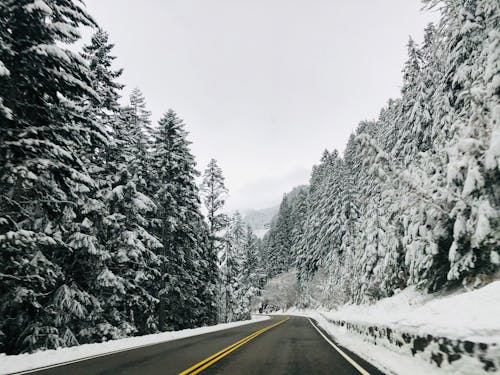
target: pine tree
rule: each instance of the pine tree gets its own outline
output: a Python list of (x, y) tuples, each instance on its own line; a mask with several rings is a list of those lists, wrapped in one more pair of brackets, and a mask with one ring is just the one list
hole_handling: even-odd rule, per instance
[(291, 253), (294, 258), (294, 265), (299, 262), (299, 260), (302, 256), (304, 249), (304, 243), (306, 220), (307, 220), (308, 206), (307, 204), (308, 200), (309, 190), (306, 186), (299, 190), (293, 205), (291, 215), (293, 222), (291, 234)]
[[(108, 43), (108, 35), (99, 28), (93, 36), (89, 45), (84, 46), (84, 57), (89, 63), (92, 89), (98, 94), (98, 98), (89, 97), (84, 100), (84, 115), (104, 127), (109, 134), (109, 142), (98, 148), (91, 146), (82, 149), (80, 158), (85, 162), (90, 176), (95, 183), (88, 191), (82, 191), (75, 219), (74, 230), (70, 243), (75, 250), (72, 272), (77, 283), (91, 294), (99, 306), (87, 325), (79, 329), (79, 342), (92, 342), (124, 336), (127, 330), (122, 330), (114, 304), (109, 302), (115, 297), (109, 287), (109, 279), (114, 276), (110, 270), (116, 268), (112, 263), (113, 255), (110, 251), (111, 247), (105, 233), (107, 228), (105, 218), (109, 216), (110, 210), (108, 197), (113, 186), (113, 179), (116, 175), (118, 165), (116, 135), (115, 129), (119, 110), (118, 100), (120, 96), (119, 91), (124, 87), (115, 80), (122, 74), (121, 70), (113, 71), (111, 67), (114, 57), (110, 55), (113, 45)], [(123, 288), (116, 288), (117, 292), (125, 290)], [(103, 275), (108, 276), (104, 280)]]
[[(1, 40), (2, 84), (0, 88), (2, 127), (0, 134), (0, 236), (2, 280), (0, 292), (0, 311), (2, 318), (2, 330), (6, 336), (5, 351), (10, 353), (41, 348), (51, 348), (77, 344), (76, 336), (79, 323), (87, 318), (96, 307), (92, 297), (75, 283), (71, 270), (65, 270), (77, 250), (70, 245), (79, 191), (94, 185), (79, 157), (81, 147), (98, 147), (106, 142), (106, 133), (101, 126), (83, 115), (81, 104), (85, 98), (99, 98), (91, 86), (91, 76), (83, 59), (77, 54), (63, 47), (79, 39), (78, 26), (93, 26), (93, 21), (80, 6), (69, 0), (35, 2), (7, 0), (0, 7), (2, 25)], [(93, 245), (89, 243), (85, 251), (89, 251)]]
[(325, 186), (334, 161), (336, 157), (332, 158), (332, 154), (325, 149), (320, 161), (320, 164), (314, 167), (311, 175), (309, 192), (307, 204), (308, 210), (304, 226), (304, 233), (300, 252), (297, 259), (296, 264), (298, 272), (298, 277), (301, 282), (310, 280), (319, 268), (319, 261), (318, 254), (322, 251), (317, 245), (319, 238), (319, 234), (322, 229), (320, 217), (324, 214), (324, 207), (323, 200), (325, 196)]
[(273, 277), (291, 268), (294, 260), (292, 254), (292, 235), (291, 208), (287, 196), (285, 195), (282, 200), (279, 211), (274, 222), (271, 227), (268, 234), (265, 239), (268, 245), (266, 264), (267, 262), (267, 273), (268, 277)]
[(155, 314), (158, 304), (158, 300), (154, 293), (155, 287), (160, 277), (160, 260), (157, 254), (163, 247), (161, 242), (148, 230), (149, 226), (148, 213), (158, 208), (152, 199), (139, 191), (136, 184), (128, 171), (124, 168), (119, 175), (119, 180), (114, 183), (111, 190), (107, 196), (106, 203), (109, 213), (104, 219), (104, 230), (106, 234), (106, 245), (109, 255), (105, 263), (105, 267), (98, 276), (98, 286), (100, 294), (106, 298), (105, 317), (111, 326), (119, 328), (107, 329), (107, 338), (123, 337), (132, 334), (144, 334), (158, 331), (158, 324)]
[(149, 183), (150, 177), (153, 173), (150, 169), (152, 163), (150, 157), (149, 149), (151, 148), (154, 136), (154, 132), (151, 126), (151, 112), (146, 109), (146, 102), (143, 94), (138, 88), (134, 88), (130, 94), (129, 105), (122, 109), (120, 127), (124, 129), (117, 132), (126, 132), (129, 136), (121, 146), (123, 152), (127, 159), (128, 169), (139, 190), (149, 195), (154, 194)]
[(403, 72), (403, 81), (401, 107), (400, 117), (396, 119), (398, 126), (396, 130), (397, 141), (394, 147), (391, 151), (393, 157), (404, 162), (406, 164), (410, 162), (416, 155), (415, 149), (419, 146), (421, 136), (415, 128), (420, 126), (420, 119), (418, 114), (423, 113), (421, 106), (423, 104), (419, 97), (419, 91), (426, 88), (421, 87), (422, 80), (421, 71), (423, 62), (420, 49), (411, 37), (410, 38), (407, 46), (408, 50), (408, 59), (405, 64)]
[(160, 221), (159, 237), (163, 245), (163, 258), (162, 281), (160, 293), (159, 320), (160, 330), (181, 329), (215, 322), (215, 275), (211, 273), (211, 268), (215, 261), (215, 255), (209, 251), (208, 232), (200, 211), (200, 204), (195, 179), (198, 175), (195, 166), (194, 158), (190, 151), (184, 122), (170, 109), (159, 122), (152, 154), (153, 166), (158, 179), (159, 188), (155, 196), (158, 207), (158, 217)]
[(342, 161), (338, 155), (338, 151), (334, 150), (331, 155), (330, 167), (328, 171), (328, 175), (322, 186), (318, 216), (320, 226), (320, 230), (315, 245), (315, 252), (314, 257), (319, 261), (328, 257), (328, 254), (332, 255), (336, 252), (338, 256), (340, 250), (342, 236), (343, 238), (342, 227), (343, 221), (341, 200), (343, 185), (342, 176)]
[(221, 168), (217, 164), (216, 159), (211, 159), (203, 175), (203, 180), (200, 189), (204, 206), (207, 212), (207, 218), (209, 227), (210, 239), (210, 250), (216, 254), (220, 251), (222, 244), (219, 234), (228, 224), (228, 216), (222, 212), (227, 194), (227, 190), (224, 183), (224, 179)]
[(245, 230), (244, 245), (244, 252), (241, 277), (242, 283), (244, 283), (246, 287), (245, 294), (245, 301), (249, 312), (250, 310), (253, 299), (259, 294), (265, 274), (261, 266), (261, 261), (259, 258), (259, 240), (248, 224)]
[(245, 253), (245, 229), (242, 217), (238, 211), (231, 218), (230, 224), (225, 236), (225, 245), (221, 257), (221, 269), (222, 287), (220, 305), (220, 313), (222, 322), (230, 322), (245, 319), (248, 313), (246, 306), (241, 306), (246, 290), (246, 280), (242, 280), (242, 272)]
[[(229, 222), (228, 216), (222, 212), (227, 194), (227, 190), (224, 183), (224, 179), (221, 168), (217, 164), (216, 159), (211, 159), (204, 173), (200, 191), (207, 216), (209, 235), (209, 247), (207, 251), (209, 255), (207, 261), (209, 262), (207, 269), (209, 273), (207, 276), (211, 279), (210, 284), (214, 288), (210, 291), (211, 299), (217, 298), (223, 288), (220, 284), (223, 281), (219, 278), (218, 257), (224, 248), (224, 239), (221, 234), (227, 226)], [(216, 315), (219, 315), (220, 308), (213, 306), (212, 310), (217, 311)], [(214, 315), (211, 323), (215, 323), (219, 318)]]
[(446, 177), (446, 188), (450, 193), (448, 198), (453, 204), (451, 215), (453, 219), (453, 241), (449, 250), (448, 257), (450, 264), (448, 279), (451, 283), (478, 272), (489, 273), (495, 272), (500, 265), (498, 251), (499, 233), (492, 228), (498, 227), (498, 196), (496, 192), (499, 181), (498, 169), (485, 168), (484, 156), (490, 150), (492, 130), (497, 126), (498, 89), (493, 82), (498, 78), (498, 31), (500, 24), (499, 18), (500, 4), (490, 0), (480, 1), (452, 1), (444, 8), (441, 29), (444, 35), (447, 70), (444, 78), (446, 85), (443, 94), (452, 108), (439, 119), (441, 140), (449, 140), (447, 151), (449, 159)]
[(116, 81), (122, 75), (123, 69), (112, 70), (112, 65), (116, 57), (110, 54), (115, 45), (109, 42), (109, 37), (107, 32), (99, 27), (92, 37), (89, 45), (84, 46), (83, 51), (83, 56), (88, 60), (92, 78), (91, 85), (95, 92), (99, 93), (99, 101), (94, 98), (90, 98), (92, 108), (98, 110), (97, 116), (101, 117), (102, 121), (106, 121), (105, 117), (114, 115), (117, 111), (119, 106), (118, 101), (120, 97), (119, 91), (125, 86)]

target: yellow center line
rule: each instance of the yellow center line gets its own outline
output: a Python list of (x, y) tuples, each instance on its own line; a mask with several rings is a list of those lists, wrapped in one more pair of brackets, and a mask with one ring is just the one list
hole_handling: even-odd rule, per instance
[(194, 375), (199, 373), (213, 364), (231, 353), (240, 347), (266, 331), (271, 329), (285, 322), (291, 318), (288, 317), (280, 321), (271, 325), (265, 327), (259, 330), (223, 349), (201, 361), (197, 363), (191, 367), (179, 373), (179, 375)]

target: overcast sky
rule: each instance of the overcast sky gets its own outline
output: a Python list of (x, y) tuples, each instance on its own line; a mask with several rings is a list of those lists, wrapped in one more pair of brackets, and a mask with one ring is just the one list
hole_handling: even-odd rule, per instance
[(116, 66), (125, 68), (121, 82), (127, 85), (126, 94), (136, 85), (143, 91), (156, 122), (168, 108), (173, 108), (186, 122), (199, 170), (203, 170), (210, 158), (216, 158), (223, 169), (231, 196), (227, 207), (231, 209), (262, 208), (278, 204), (283, 193), (297, 185), (307, 183), (312, 165), (318, 161), (324, 148), (343, 150), (349, 135), (361, 120), (375, 118), (388, 98), (398, 96), (401, 83), (401, 70), (406, 57), (406, 46), (409, 35), (421, 42), (424, 25), (437, 18), (435, 13), (421, 11), (422, 4), (416, 0), (86, 0), (88, 11), (110, 35), (110, 40), (115, 44)]

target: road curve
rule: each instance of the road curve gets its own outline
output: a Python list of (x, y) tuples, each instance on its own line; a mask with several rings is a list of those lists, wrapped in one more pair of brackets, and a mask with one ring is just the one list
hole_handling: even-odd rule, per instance
[(379, 375), (383, 373), (373, 366), (344, 348), (332, 346), (311, 323), (308, 318), (300, 317), (273, 316), (271, 320), (264, 321), (206, 334), (153, 345), (38, 371), (25, 373), (40, 375), (147, 375), (187, 374), (250, 375), (267, 374), (306, 375), (310, 374), (319, 375), (325, 374), (346, 375)]

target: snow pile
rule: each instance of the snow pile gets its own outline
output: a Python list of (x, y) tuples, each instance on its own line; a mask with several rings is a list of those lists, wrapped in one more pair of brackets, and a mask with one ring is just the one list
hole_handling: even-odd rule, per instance
[(419, 293), (413, 286), (390, 298), (383, 299), (372, 305), (345, 305), (337, 310), (323, 313), (326, 318), (333, 320), (344, 320), (349, 322), (376, 325), (395, 326), (402, 330), (419, 335), (428, 334), (456, 339), (486, 342), (500, 342), (500, 281), (496, 281), (479, 289), (464, 293), (455, 293), (450, 295), (437, 297)]
[(116, 340), (100, 343), (88, 344), (66, 348), (42, 351), (30, 354), (24, 354), (9, 356), (0, 353), (0, 374), (7, 374), (15, 372), (24, 371), (83, 359), (98, 356), (110, 354), (121, 351), (133, 349), (139, 347), (157, 344), (203, 334), (227, 329), (270, 319), (268, 316), (253, 316), (251, 320), (220, 324), (212, 326), (147, 335)]
[[(450, 375), (468, 375), (477, 374), (477, 372), (459, 370), (455, 367), (451, 369), (447, 368), (441, 369), (431, 364), (421, 357), (413, 357), (403, 353), (393, 351), (386, 347), (378, 345), (369, 345), (361, 336), (353, 334), (343, 327), (340, 327), (331, 323), (319, 312), (311, 312), (306, 315), (313, 318), (330, 336), (334, 338), (335, 342), (355, 353), (366, 360), (386, 374), (403, 375), (441, 375), (445, 374)], [(469, 370), (472, 368), (477, 369), (477, 366), (466, 366)]]

